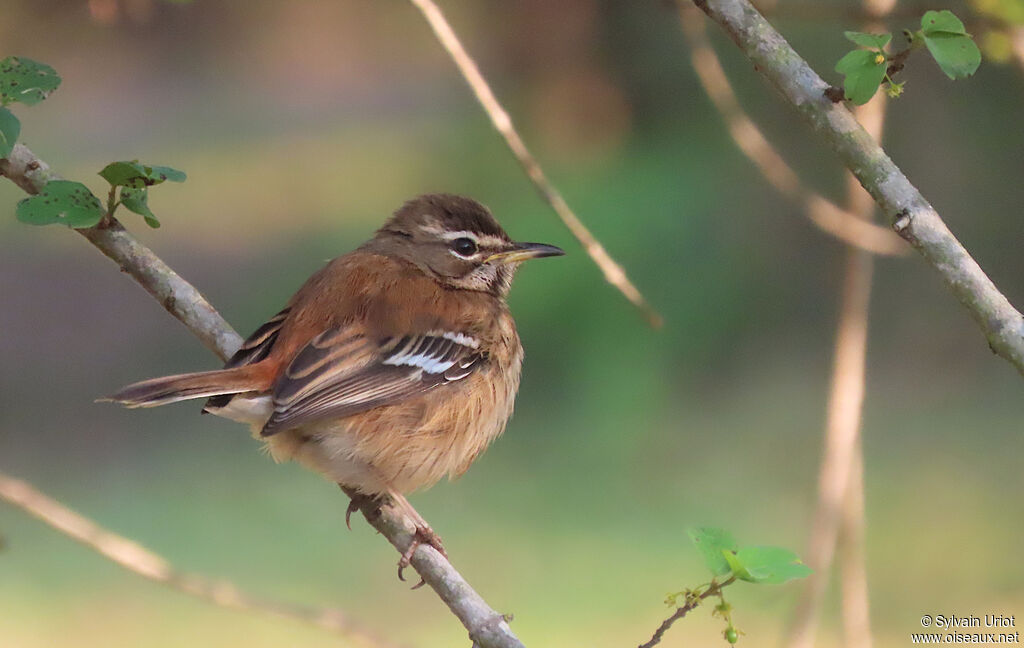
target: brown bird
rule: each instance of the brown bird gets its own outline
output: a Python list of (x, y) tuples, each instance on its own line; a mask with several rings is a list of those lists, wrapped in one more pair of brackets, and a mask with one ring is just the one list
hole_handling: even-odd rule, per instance
[(400, 560), (399, 576), (421, 541), (444, 551), (439, 538), (403, 495), (464, 473), (475, 458), (504, 430), (518, 389), (523, 352), (514, 322), (505, 301), (515, 271), (523, 260), (565, 254), (551, 245), (513, 242), (485, 207), (469, 198), (437, 193), (409, 200), (361, 248), (335, 259), (309, 278), (281, 311), (253, 333), (221, 370), (175, 375), (132, 384), (106, 399), (131, 407), (151, 407), (196, 398), (209, 398), (203, 411), (249, 424), (277, 461), (294, 460), (338, 483), (351, 494), (379, 499), (389, 497), (417, 521), (415, 542)]

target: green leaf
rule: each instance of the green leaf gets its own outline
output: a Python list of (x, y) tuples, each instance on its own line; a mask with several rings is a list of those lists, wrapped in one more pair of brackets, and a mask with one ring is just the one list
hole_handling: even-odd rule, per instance
[(149, 176), (154, 185), (164, 181), (169, 181), (181, 183), (187, 179), (186, 172), (167, 166), (153, 166), (151, 167), (146, 167), (149, 171)]
[(61, 79), (52, 67), (26, 58), (10, 56), (0, 61), (0, 104), (5, 106), (13, 102), (20, 102), (30, 106), (42, 101), (60, 85)]
[(149, 166), (141, 164), (136, 160), (131, 161), (119, 161), (108, 164), (99, 174), (113, 186), (119, 186), (137, 188), (156, 185), (165, 181), (182, 182), (186, 180), (186, 174), (182, 171), (166, 166)]
[(847, 31), (843, 33), (847, 39), (862, 47), (872, 48), (880, 50), (886, 46), (891, 41), (892, 33), (876, 34), (865, 33), (863, 32)]
[(922, 17), (921, 24), (922, 32), (926, 35), (933, 33), (944, 33), (964, 35), (968, 35), (962, 22), (949, 10), (943, 10), (939, 11), (927, 11)]
[(791, 551), (777, 547), (744, 547), (735, 553), (731, 558), (726, 557), (733, 571), (739, 579), (755, 583), (774, 584), (781, 584), (793, 579), (806, 577), (812, 573), (811, 569), (802, 563), (797, 555)]
[(717, 576), (728, 574), (731, 570), (723, 552), (731, 552), (736, 550), (736, 542), (728, 532), (722, 529), (710, 527), (696, 527), (688, 530), (688, 534), (709, 569)]
[(38, 225), (62, 224), (75, 228), (85, 228), (95, 226), (105, 214), (101, 202), (85, 185), (77, 182), (62, 180), (56, 180), (48, 183), (40, 194), (22, 200), (17, 204), (16, 213), (18, 220), (29, 224)]
[(121, 202), (127, 209), (137, 214), (143, 215), (146, 223), (153, 228), (160, 228), (160, 223), (148, 206), (148, 188), (144, 187), (140, 188), (123, 187), (120, 194)]
[(835, 67), (836, 71), (844, 74), (844, 92), (846, 99), (858, 105), (863, 104), (870, 100), (885, 77), (887, 66), (885, 56), (879, 52), (867, 50), (853, 50), (840, 59)]
[(147, 174), (145, 168), (136, 161), (120, 161), (109, 164), (100, 171), (99, 175), (109, 182), (112, 186), (137, 187), (144, 187), (146, 184)]
[(924, 41), (929, 51), (942, 70), (949, 78), (954, 80), (971, 76), (979, 67), (981, 60), (981, 53), (978, 47), (969, 35), (946, 32), (924, 32)]
[(0, 158), (5, 158), (11, 153), (20, 133), (20, 122), (15, 115), (6, 108), (0, 106)]
[(733, 550), (723, 550), (722, 553), (731, 573), (735, 575), (738, 579), (743, 580), (752, 581), (752, 580), (741, 560), (738, 558), (737, 551)]

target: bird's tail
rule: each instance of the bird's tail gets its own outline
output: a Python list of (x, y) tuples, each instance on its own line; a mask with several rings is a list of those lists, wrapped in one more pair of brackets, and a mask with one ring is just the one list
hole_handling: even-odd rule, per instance
[(241, 367), (212, 371), (174, 375), (138, 382), (127, 386), (112, 395), (98, 400), (119, 403), (129, 408), (154, 407), (190, 399), (263, 390), (267, 388), (266, 381), (255, 364)]

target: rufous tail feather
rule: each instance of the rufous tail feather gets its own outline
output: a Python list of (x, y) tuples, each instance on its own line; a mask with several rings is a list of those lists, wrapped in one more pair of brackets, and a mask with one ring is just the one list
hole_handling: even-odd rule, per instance
[(266, 387), (252, 364), (237, 368), (175, 375), (152, 379), (128, 385), (112, 395), (98, 400), (119, 403), (129, 408), (154, 407), (181, 401), (220, 395), (241, 393), (260, 390)]

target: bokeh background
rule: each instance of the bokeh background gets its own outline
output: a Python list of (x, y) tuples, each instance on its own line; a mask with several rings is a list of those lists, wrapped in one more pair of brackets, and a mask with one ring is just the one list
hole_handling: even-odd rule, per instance
[[(188, 182), (155, 188), (150, 203), (165, 225), (154, 231), (128, 213), (125, 224), (208, 297), (244, 335), (258, 326), (325, 260), (358, 246), (404, 198), (436, 189), (472, 195), (491, 207), (514, 237), (561, 244), (570, 254), (523, 269), (510, 299), (528, 355), (516, 414), (505, 436), (461, 479), (412, 497), (465, 575), (531, 646), (631, 646), (645, 640), (667, 612), (664, 595), (706, 579), (684, 530), (691, 525), (724, 525), (743, 542), (804, 549), (813, 510), (843, 250), (776, 194), (736, 148), (694, 77), (675, 11), (664, 2), (447, 0), (443, 6), (551, 177), (667, 320), (654, 332), (608, 284), (527, 182), (418, 13), (406, 2), (67, 0), (5, 0), (0, 18), (0, 52), (50, 62), (65, 79), (59, 91), (35, 108), (16, 107), (26, 144), (64, 175), (104, 191), (96, 172), (111, 160), (136, 158), (187, 170)], [(346, 531), (338, 489), (294, 465), (274, 465), (239, 425), (199, 414), (195, 403), (139, 412), (93, 403), (93, 399), (137, 379), (216, 366), (215, 359), (153, 301), (73, 231), (24, 226), (13, 219), (19, 190), (2, 182), (0, 230), (0, 467), (171, 559), (182, 570), (226, 578), (257, 594), (340, 608), (393, 641), (421, 647), (466, 645), (464, 631), (429, 591), (412, 592), (394, 578), (395, 552), (361, 521)], [(879, 260), (872, 306), (865, 423), (868, 566), (876, 646), (904, 646), (924, 613), (1024, 614), (1024, 563), (1015, 559), (1024, 533), (1024, 402), (1020, 375), (990, 351), (968, 315), (918, 257)], [(0, 506), (0, 647), (339, 646), (339, 637), (303, 625), (219, 609), (142, 580), (9, 507)], [(924, 56), (906, 70), (907, 93), (889, 109), (886, 148), (1012, 301), (1024, 305), (1022, 67), (987, 60), (970, 81), (952, 83)], [(742, 101), (809, 185), (842, 202), (841, 168), (729, 43), (712, 34)], [(858, 27), (849, 3), (791, 5), (782, 0), (772, 18), (812, 64), (834, 82), (833, 64), (849, 47), (840, 32)], [(745, 646), (777, 646), (798, 588), (735, 586), (730, 596)], [(722, 626), (704, 611), (678, 624), (663, 645), (715, 645)], [(839, 645), (833, 589), (817, 644)], [(975, 9), (955, 0), (941, 6), (972, 16)], [(916, 5), (894, 27), (915, 25)]]

